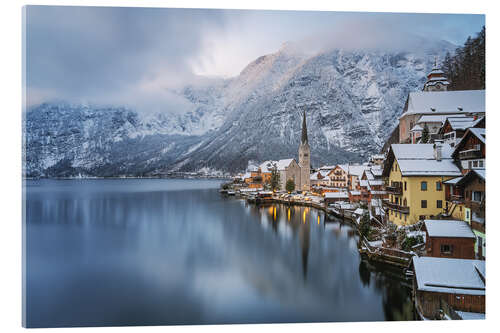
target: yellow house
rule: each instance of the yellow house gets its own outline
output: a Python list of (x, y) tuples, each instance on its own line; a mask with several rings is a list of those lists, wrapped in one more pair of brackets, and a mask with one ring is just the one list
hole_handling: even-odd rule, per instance
[(452, 148), (446, 144), (437, 143), (435, 144), (395, 144), (391, 145), (384, 167), (383, 175), (386, 180), (386, 189), (389, 195), (388, 201), (384, 202), (387, 220), (397, 225), (410, 225), (424, 219), (430, 219), (446, 212), (445, 191), (443, 182), (462, 174), (451, 158)]

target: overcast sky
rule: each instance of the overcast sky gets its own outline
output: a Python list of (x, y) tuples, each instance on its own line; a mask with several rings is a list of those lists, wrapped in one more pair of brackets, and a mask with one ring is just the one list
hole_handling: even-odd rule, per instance
[(199, 80), (198, 76), (235, 76), (250, 62), (261, 55), (276, 52), (285, 41), (301, 42), (314, 41), (315, 47), (322, 44), (332, 47), (371, 47), (375, 45), (389, 48), (404, 44), (409, 33), (424, 37), (433, 36), (461, 46), (468, 35), (474, 36), (484, 24), (484, 15), (363, 13), (325, 12), (213, 10), (81, 7), (28, 6), (26, 12), (26, 68), (29, 105), (53, 99), (60, 99), (74, 102), (123, 104), (139, 108), (154, 108), (161, 104), (174, 108), (181, 101), (168, 92), (168, 88), (176, 88), (188, 82)]

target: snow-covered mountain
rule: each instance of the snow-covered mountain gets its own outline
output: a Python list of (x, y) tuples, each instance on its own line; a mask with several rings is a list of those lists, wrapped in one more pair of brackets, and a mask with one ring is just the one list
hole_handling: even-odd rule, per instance
[(436, 55), (442, 59), (445, 53), (454, 49), (452, 44), (443, 41), (428, 43), (416, 52), (335, 50), (308, 55), (287, 44), (276, 53), (260, 57), (251, 63), (236, 77), (229, 79), (216, 79), (200, 84), (193, 84), (173, 92), (186, 101), (190, 107), (185, 113), (168, 112), (157, 114), (145, 114), (121, 107), (102, 107), (56, 103), (46, 103), (32, 108), (26, 112), (26, 172), (27, 176), (44, 175), (68, 175), (80, 173), (96, 175), (147, 174), (172, 170), (193, 171), (203, 168), (234, 171), (245, 169), (248, 161), (296, 157), (300, 138), (301, 114), (306, 110), (313, 165), (363, 160), (379, 149), (396, 124), (409, 91), (421, 90)]

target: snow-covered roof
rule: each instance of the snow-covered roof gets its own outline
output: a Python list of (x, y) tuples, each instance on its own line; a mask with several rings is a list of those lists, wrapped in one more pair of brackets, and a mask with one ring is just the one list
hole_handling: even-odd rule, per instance
[(447, 118), (452, 118), (457, 119), (462, 118), (460, 119), (467, 118), (464, 114), (458, 114), (451, 117), (449, 116), (451, 115), (423, 115), (417, 122), (417, 124), (428, 123), (437, 123), (444, 124)]
[(483, 128), (469, 128), (469, 131), (472, 133), (485, 144), (486, 144), (485, 139), (486, 141), (485, 134), (485, 129)]
[(348, 165), (348, 173), (351, 175), (355, 175), (361, 178), (363, 173), (368, 167), (364, 165)]
[(262, 173), (266, 173), (271, 172), (271, 170), (276, 162), (277, 161), (267, 160), (260, 164), (259, 167), (260, 168)]
[(294, 159), (292, 158), (290, 159), (282, 159), (278, 161), (277, 162), (277, 169), (280, 170), (285, 170), (285, 168), (289, 167), (289, 166), (292, 162)]
[[(330, 173), (326, 170), (321, 170), (312, 174), (311, 173), (310, 179), (313, 180), (318, 180), (322, 179), (327, 178), (326, 180), (328, 180), (328, 173)], [(322, 177), (319, 178), (318, 175), (319, 173)]]
[(294, 159), (292, 158), (290, 159), (282, 159), (277, 161), (269, 160), (264, 162), (259, 165), (259, 167), (263, 173), (269, 173), (271, 172), (273, 167), (276, 166), (277, 170), (281, 171), (282, 170), (286, 170), (284, 169), (290, 165), (290, 164)]
[(325, 198), (347, 198), (349, 197), (347, 192), (326, 192), (324, 195)]
[(384, 159), (385, 157), (385, 155), (383, 154), (375, 154), (370, 158), (375, 159)]
[(348, 172), (349, 168), (349, 165), (347, 164), (338, 164), (337, 166), (339, 167), (346, 172)]
[(246, 172), (243, 176), (242, 178), (245, 179), (251, 178), (251, 173), (250, 172)]
[(485, 90), (466, 90), (464, 91), (444, 91), (434, 92), (424, 91), (410, 92), (408, 99), (408, 109), (402, 116), (413, 114), (451, 113), (474, 112), (485, 112)]
[(455, 311), (462, 319), (463, 320), (484, 320), (485, 318), (485, 314), (483, 313), (468, 312), (462, 311)]
[(372, 166), (370, 170), (372, 174), (376, 177), (381, 177), (383, 172), (383, 170), (381, 166)]
[(413, 132), (418, 132), (423, 131), (423, 129), (420, 125), (416, 124), (417, 125), (414, 125), (410, 131)]
[(484, 169), (473, 169), (473, 173), (474, 172), (484, 180), (486, 179), (486, 170)]
[(443, 182), (443, 183), (448, 184), (454, 185), (460, 181), (463, 177), (455, 177), (457, 178), (453, 178), (449, 180)]
[(363, 187), (369, 187), (369, 185), (368, 180), (360, 180), (360, 186)]
[(398, 160), (398, 164), (400, 168), (401, 172), (403, 176), (419, 176), (417, 175), (426, 176), (457, 176), (461, 175), (459, 168), (454, 164), (453, 160), (449, 159), (444, 159), (440, 161), (434, 160), (424, 160), (416, 159), (414, 160)]
[(361, 193), (360, 191), (350, 191), (350, 194), (354, 196), (358, 196), (362, 194)]
[(467, 222), (458, 220), (424, 220), (425, 226), (430, 237), (440, 237), (463, 238), (475, 238), (475, 236)]
[(321, 167), (320, 166), (320, 170), (324, 170), (328, 171), (333, 169), (337, 166), (333, 165), (325, 165)]
[(441, 75), (445, 74), (443, 73), (445, 72), (438, 68), (434, 68), (431, 70), (432, 71), (428, 73), (428, 76), (433, 74), (437, 74)]
[(384, 181), (379, 179), (375, 180), (368, 180), (369, 185), (372, 186), (379, 186), (384, 185)]
[(415, 176), (419, 175), (426, 176), (460, 176), (461, 174), (460, 170), (454, 163), (451, 157), (453, 149), (449, 144), (442, 144), (442, 149), (441, 160), (436, 160), (434, 156), (434, 144), (393, 144), (391, 147), (400, 169), (403, 176)]
[[(397, 160), (408, 159), (434, 159), (434, 144), (392, 144), (391, 147)], [(446, 144), (442, 144), (442, 159), (451, 159), (451, 155), (453, 151), (453, 149), (450, 145)]]
[(472, 117), (460, 117), (454, 116), (452, 117), (448, 117), (447, 119), (450, 125), (453, 130), (465, 130), (473, 126), (477, 123), (479, 119), (474, 120), (474, 118)]
[(365, 211), (365, 210), (361, 208), (357, 208), (353, 213), (357, 215), (363, 215)]
[(431, 257), (420, 257), (414, 256), (413, 261), (414, 269), (418, 287), (418, 290), (423, 291), (458, 294), (485, 295), (485, 284), (483, 278), (485, 278), (485, 261), (468, 259), (458, 259)]

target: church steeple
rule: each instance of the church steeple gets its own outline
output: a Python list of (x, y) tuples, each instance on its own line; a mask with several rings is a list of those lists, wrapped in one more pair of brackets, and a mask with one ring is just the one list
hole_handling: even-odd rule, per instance
[(431, 71), (427, 76), (427, 82), (424, 84), (423, 91), (446, 91), (449, 84), (444, 72), (438, 67), (437, 61), (437, 57), (435, 57), (433, 69)]
[(306, 119), (305, 111), (304, 110), (303, 115), (302, 130), (301, 143), (299, 147), (299, 155), (300, 177), (300, 181), (298, 189), (301, 191), (310, 191), (310, 147), (308, 141)]
[(307, 130), (306, 119), (305, 110), (303, 113), (302, 134), (301, 141), (302, 144), (307, 143), (308, 143)]

